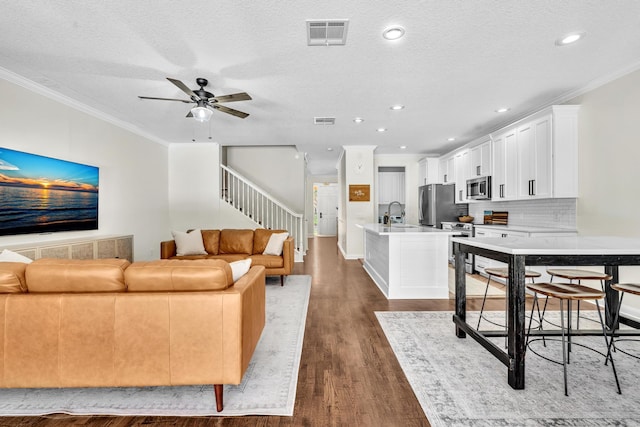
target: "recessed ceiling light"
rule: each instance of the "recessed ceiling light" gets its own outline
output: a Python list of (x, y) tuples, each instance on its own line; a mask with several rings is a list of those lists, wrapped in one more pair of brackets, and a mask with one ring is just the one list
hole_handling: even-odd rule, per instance
[(401, 110), (405, 108), (404, 105), (394, 105), (389, 108), (392, 110)]
[(352, 120), (356, 123), (361, 123), (365, 120), (359, 117), (357, 117)]
[(503, 113), (508, 111), (510, 109), (506, 107), (501, 107), (503, 108), (499, 108), (494, 111), (498, 113)]
[(388, 130), (385, 128), (379, 128), (378, 127), (377, 132), (384, 132)]
[(399, 147), (399, 148), (403, 150), (407, 148), (407, 146), (403, 145)]
[(383, 37), (388, 40), (396, 40), (402, 37), (405, 33), (405, 31), (403, 27), (399, 26), (393, 26), (386, 28), (383, 32)]
[(447, 141), (452, 142), (456, 140), (456, 139), (457, 138), (451, 137), (447, 139)]
[(328, 147), (327, 150), (328, 151), (333, 151), (333, 148), (332, 147)]
[(563, 46), (571, 44), (576, 42), (585, 36), (585, 32), (574, 32), (565, 35), (557, 39), (555, 43), (558, 46)]

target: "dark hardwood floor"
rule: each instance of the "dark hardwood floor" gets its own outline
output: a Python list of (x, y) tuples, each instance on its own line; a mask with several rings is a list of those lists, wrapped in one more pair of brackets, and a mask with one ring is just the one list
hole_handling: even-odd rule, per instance
[[(261, 426), (430, 426), (375, 317), (374, 311), (401, 311), (408, 310), (441, 311), (454, 309), (454, 300), (387, 300), (368, 276), (359, 260), (346, 260), (338, 253), (335, 238), (324, 237), (310, 239), (310, 248), (304, 262), (295, 264), (294, 274), (310, 274), (313, 279), (293, 417), (252, 416), (248, 417), (199, 417), (191, 418), (169, 417), (73, 417), (65, 415), (56, 415), (45, 417), (0, 417), (0, 426), (114, 426), (232, 426), (236, 427)], [(504, 299), (488, 299), (487, 310), (500, 310), (504, 308)], [(481, 299), (468, 299), (469, 310), (479, 310)]]

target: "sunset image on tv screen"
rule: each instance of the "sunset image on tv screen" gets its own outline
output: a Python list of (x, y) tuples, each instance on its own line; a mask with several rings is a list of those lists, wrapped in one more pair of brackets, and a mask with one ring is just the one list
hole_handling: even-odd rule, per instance
[(92, 166), (26, 153), (0, 147), (0, 235), (32, 233), (44, 233), (60, 231), (89, 230), (98, 229), (98, 208), (99, 168)]

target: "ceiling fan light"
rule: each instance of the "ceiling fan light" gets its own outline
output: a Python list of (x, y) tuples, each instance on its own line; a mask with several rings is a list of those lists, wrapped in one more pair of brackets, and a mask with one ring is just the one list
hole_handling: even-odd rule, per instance
[(199, 121), (200, 122), (208, 122), (212, 114), (211, 110), (205, 107), (201, 106), (198, 106), (191, 109), (191, 112), (195, 120)]

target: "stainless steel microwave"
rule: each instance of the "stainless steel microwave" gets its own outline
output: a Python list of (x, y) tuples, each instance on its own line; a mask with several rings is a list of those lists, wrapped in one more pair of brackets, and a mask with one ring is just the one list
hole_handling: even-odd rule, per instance
[(467, 198), (471, 200), (482, 200), (491, 199), (491, 176), (485, 176), (481, 177), (467, 180)]

